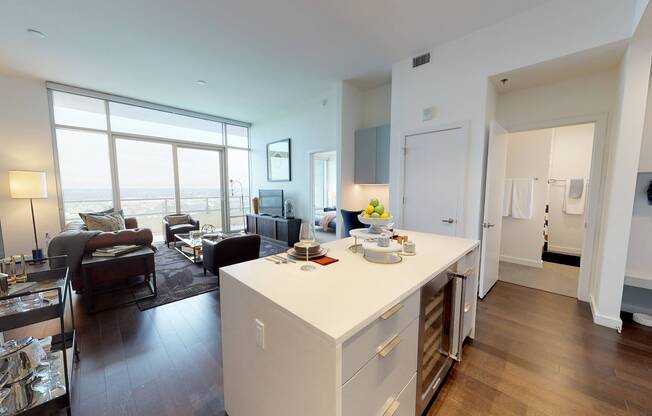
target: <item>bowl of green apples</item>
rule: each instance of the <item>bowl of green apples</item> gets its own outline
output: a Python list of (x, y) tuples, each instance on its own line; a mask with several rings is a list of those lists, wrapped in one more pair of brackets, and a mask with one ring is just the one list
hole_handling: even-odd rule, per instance
[(375, 234), (379, 234), (385, 231), (385, 229), (394, 223), (394, 218), (384, 207), (377, 198), (372, 198), (369, 203), (366, 209), (361, 212), (358, 216), (359, 221), (364, 224), (370, 226), (369, 233)]

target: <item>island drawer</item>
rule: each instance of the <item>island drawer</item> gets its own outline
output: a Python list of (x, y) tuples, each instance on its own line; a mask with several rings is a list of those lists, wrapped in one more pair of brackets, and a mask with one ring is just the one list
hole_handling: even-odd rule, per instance
[[(403, 404), (398, 405), (398, 409), (391, 409), (395, 416), (402, 415), (414, 415), (416, 394), (416, 384), (410, 389), (410, 384), (416, 372), (417, 360), (418, 319), (414, 319), (405, 330), (395, 337), (386, 342), (394, 347), (384, 356), (379, 353), (342, 387), (342, 416), (358, 416), (384, 414), (395, 397), (404, 396)], [(397, 337), (400, 342), (393, 342)]]
[(344, 343), (342, 350), (342, 385), (347, 381), (371, 359), (377, 354), (377, 348), (387, 340), (403, 331), (419, 314), (420, 300), (420, 292), (417, 291), (407, 298), (391, 307), (376, 320), (370, 324)]

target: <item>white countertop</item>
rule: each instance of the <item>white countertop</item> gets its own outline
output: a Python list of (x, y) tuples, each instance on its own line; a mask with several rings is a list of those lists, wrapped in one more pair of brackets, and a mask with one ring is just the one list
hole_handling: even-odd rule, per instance
[(301, 263), (275, 264), (262, 258), (256, 260), (222, 268), (220, 273), (229, 275), (308, 324), (336, 343), (341, 343), (371, 322), (396, 303), (415, 291), (479, 245), (479, 241), (452, 237), (408, 231), (400, 231), (416, 243), (416, 256), (404, 257), (402, 262), (395, 264), (377, 264), (369, 262), (360, 254), (353, 253), (347, 249), (353, 242), (353, 238), (339, 240), (323, 245), (329, 248), (328, 256), (340, 259), (335, 263), (326, 266), (316, 265), (313, 271), (300, 271)]

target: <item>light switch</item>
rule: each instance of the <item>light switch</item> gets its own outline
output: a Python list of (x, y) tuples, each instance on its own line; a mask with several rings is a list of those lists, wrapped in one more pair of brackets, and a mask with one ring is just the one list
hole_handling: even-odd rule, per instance
[(256, 332), (256, 342), (257, 346), (264, 350), (265, 348), (265, 333), (264, 324), (261, 320), (257, 319), (255, 320)]
[(422, 114), (422, 121), (424, 122), (429, 121), (435, 118), (436, 114), (436, 108), (437, 107), (434, 106), (423, 109)]

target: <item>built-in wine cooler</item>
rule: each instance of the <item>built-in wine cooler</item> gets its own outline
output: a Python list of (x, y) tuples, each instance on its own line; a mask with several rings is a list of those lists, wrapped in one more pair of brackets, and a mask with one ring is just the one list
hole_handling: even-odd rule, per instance
[(448, 271), (439, 275), (422, 288), (419, 333), (417, 379), (417, 416), (421, 414), (440, 387), (453, 362), (460, 357), (459, 351), (461, 347), (463, 318), (461, 319), (463, 312), (460, 307), (464, 294), (465, 277), (453, 271)]

